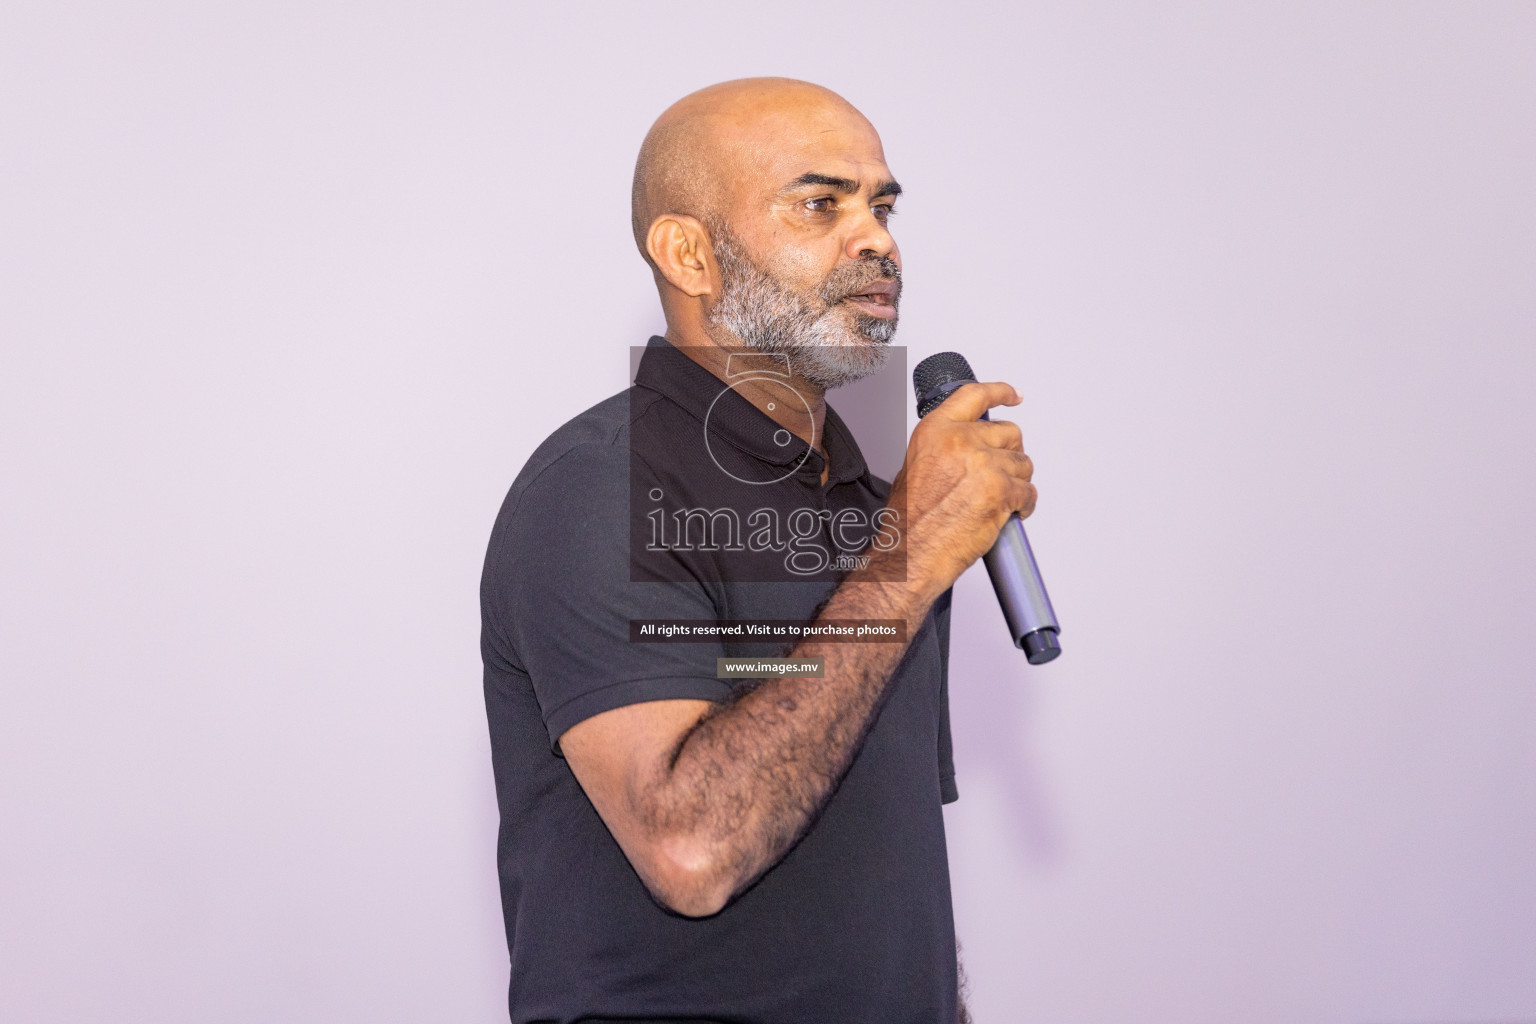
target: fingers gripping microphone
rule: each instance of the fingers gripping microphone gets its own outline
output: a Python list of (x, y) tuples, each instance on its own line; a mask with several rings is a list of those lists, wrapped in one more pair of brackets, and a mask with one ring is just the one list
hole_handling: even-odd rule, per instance
[[(1003, 527), (996, 542), (983, 559), (997, 595), (1014, 644), (1025, 651), (1029, 664), (1038, 665), (1051, 661), (1061, 653), (1058, 637), (1060, 630), (1020, 517), (1014, 512)], [(956, 389), (975, 380), (974, 372), (964, 357), (955, 352), (942, 352), (924, 359), (915, 367), (913, 377), (919, 418), (924, 417)], [(981, 419), (990, 418), (984, 411)]]

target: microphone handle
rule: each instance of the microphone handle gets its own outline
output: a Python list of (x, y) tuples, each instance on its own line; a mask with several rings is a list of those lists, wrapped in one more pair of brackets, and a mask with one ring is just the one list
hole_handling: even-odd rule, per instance
[[(1059, 626), (1020, 516), (1015, 512), (1007, 519), (993, 547), (982, 557), (1015, 646), (1023, 650), (1029, 663), (1033, 665), (1045, 664), (1060, 655)], [(979, 418), (990, 420), (986, 412)]]
[(1025, 652), (1029, 664), (1038, 665), (1051, 661), (1062, 652), (1057, 636), (1060, 628), (1035, 560), (1021, 518), (1014, 512), (1004, 525), (994, 546), (982, 557), (994, 587), (1014, 644)]

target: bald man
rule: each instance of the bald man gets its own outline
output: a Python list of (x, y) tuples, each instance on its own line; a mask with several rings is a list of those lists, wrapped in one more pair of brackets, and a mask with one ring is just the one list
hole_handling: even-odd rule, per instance
[[(992, 544), (1009, 513), (1033, 510), (1032, 466), (1013, 424), (978, 420), (985, 409), (1020, 401), (1007, 383), (968, 384), (918, 424), (894, 484), (871, 475), (849, 428), (826, 402), (826, 392), (880, 370), (891, 350), (901, 293), (901, 259), (888, 225), (900, 192), (873, 126), (840, 96), (804, 82), (759, 78), (715, 85), (678, 101), (651, 127), (638, 156), (632, 192), (634, 237), (657, 285), (668, 330), (646, 347), (632, 388), (575, 417), (541, 444), (513, 485), (494, 527), (482, 583), (485, 689), (502, 823), (498, 856), (511, 961), (512, 1021), (913, 1022), (962, 1021), (941, 803), (955, 798), (947, 713), (948, 588)], [(751, 681), (730, 677), (723, 659), (793, 658)], [(817, 640), (750, 633), (752, 623), (808, 623)], [(836, 631), (853, 622), (890, 631), (875, 642), (838, 642)], [(659, 643), (656, 622), (723, 625)]]

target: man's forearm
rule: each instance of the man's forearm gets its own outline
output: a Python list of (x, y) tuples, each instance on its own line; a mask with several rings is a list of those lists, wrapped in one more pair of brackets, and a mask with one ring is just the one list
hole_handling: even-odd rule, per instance
[(774, 678), (711, 710), (681, 739), (662, 778), (635, 795), (649, 804), (640, 809), (659, 837), (683, 837), (710, 865), (701, 875), (706, 892), (698, 894), (700, 905), (714, 908), (771, 867), (808, 829), (848, 769), (886, 693), (891, 676), (936, 596), (929, 587), (907, 582), (861, 582), (877, 568), (849, 576), (822, 609), (820, 619), (901, 619), (907, 621), (907, 643), (804, 643), (794, 650), (795, 657), (823, 657), (825, 678)]

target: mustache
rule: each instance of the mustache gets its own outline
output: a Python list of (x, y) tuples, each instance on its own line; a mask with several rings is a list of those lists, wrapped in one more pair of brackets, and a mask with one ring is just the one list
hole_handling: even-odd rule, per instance
[(829, 304), (839, 302), (851, 295), (856, 294), (876, 281), (890, 279), (895, 281), (896, 292), (892, 299), (893, 306), (898, 301), (902, 290), (901, 269), (891, 256), (878, 256), (870, 255), (836, 269), (825, 280), (820, 290), (820, 297)]

